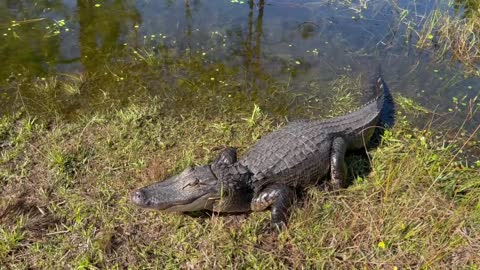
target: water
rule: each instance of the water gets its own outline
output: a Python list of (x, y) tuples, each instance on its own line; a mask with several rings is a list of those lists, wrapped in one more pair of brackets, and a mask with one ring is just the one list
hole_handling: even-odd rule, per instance
[[(141, 90), (134, 90), (126, 68), (121, 75), (109, 65), (113, 63), (128, 64), (133, 51), (160, 51), (166, 48), (172, 53), (172, 59), (187, 52), (209, 59), (208, 63), (238, 69), (241, 78), (258, 87), (265, 85), (266, 78), (288, 84), (288, 92), (308, 92), (312, 81), (329, 92), (329, 83), (342, 75), (353, 76), (375, 70), (380, 62), (385, 79), (392, 90), (405, 96), (440, 114), (465, 109), (462, 103), (480, 94), (480, 82), (477, 76), (465, 77), (461, 64), (454, 61), (434, 61), (435, 51), (415, 49), (415, 37), (411, 38), (406, 22), (410, 21), (418, 25), (433, 10), (437, 8), (468, 16), (474, 2), (455, 1), (452, 7), (444, 1), (409, 1), (389, 2), (377, 0), (343, 3), (348, 1), (302, 1), (284, 0), (260, 2), (215, 0), (165, 1), (0, 1), (0, 89), (1, 113), (10, 112), (24, 106), (37, 113), (52, 105), (60, 113), (77, 113), (102, 103), (102, 97), (108, 96), (112, 99), (127, 100), (132, 96), (146, 94)], [(51, 83), (52, 74), (67, 79), (69, 74), (82, 78), (99, 73), (111, 76), (85, 83), (91, 87), (81, 87), (81, 94), (32, 94), (32, 83)], [(130, 86), (107, 91), (94, 87), (103, 81), (128, 81)], [(135, 77), (139, 83), (149, 80), (150, 73), (161, 72), (156, 69)], [(146, 89), (148, 95), (158, 94), (153, 86)], [(469, 122), (473, 126), (479, 122), (478, 117)], [(179, 81), (177, 73), (172, 81)], [(120, 107), (125, 101), (114, 104)]]

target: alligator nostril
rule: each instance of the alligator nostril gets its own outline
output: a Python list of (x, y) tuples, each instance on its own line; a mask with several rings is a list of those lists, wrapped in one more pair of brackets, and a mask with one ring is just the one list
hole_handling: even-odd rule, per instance
[(143, 192), (138, 190), (139, 191), (136, 191), (132, 194), (131, 198), (134, 203), (142, 205), (143, 203), (144, 205), (145, 197), (145, 196)]

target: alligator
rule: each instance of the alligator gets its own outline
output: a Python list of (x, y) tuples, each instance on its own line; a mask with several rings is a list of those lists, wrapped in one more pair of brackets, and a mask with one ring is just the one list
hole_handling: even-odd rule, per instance
[(187, 168), (179, 174), (162, 181), (141, 188), (131, 193), (131, 199), (137, 206), (173, 212), (189, 212), (203, 210), (229, 213), (271, 210), (271, 224), (280, 230), (287, 225), (289, 209), (294, 200), (297, 188), (304, 188), (312, 185), (316, 185), (330, 173), (330, 181), (322, 181), (327, 190), (336, 191), (346, 187), (346, 165), (344, 159), (347, 150), (363, 149), (367, 142), (372, 138), (375, 128), (382, 124), (382, 115), (388, 101), (393, 109), (393, 100), (387, 87), (380, 74), (374, 78), (373, 87), (376, 93), (374, 98), (354, 111), (341, 116), (324, 120), (301, 120), (293, 121), (281, 128), (263, 137), (252, 146), (241, 159), (237, 161), (237, 151), (229, 146), (221, 152), (211, 164)]

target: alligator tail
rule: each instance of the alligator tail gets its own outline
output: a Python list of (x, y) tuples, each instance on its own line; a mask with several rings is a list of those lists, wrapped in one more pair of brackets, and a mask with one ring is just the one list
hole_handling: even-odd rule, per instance
[(387, 128), (393, 127), (395, 120), (395, 106), (393, 97), (390, 92), (389, 88), (384, 81), (382, 75), (381, 68), (379, 65), (378, 70), (378, 74), (374, 86), (377, 97), (381, 97), (383, 94), (383, 101), (382, 108), (380, 114), (380, 126)]
[(378, 126), (375, 131), (369, 143), (369, 148), (374, 148), (378, 146), (381, 142), (381, 138), (385, 130), (394, 126), (395, 122), (395, 111), (394, 100), (387, 85), (383, 79), (382, 73), (379, 66), (377, 75), (376, 75), (373, 87), (375, 92), (376, 100), (380, 101), (381, 104), (379, 104), (381, 107), (379, 115)]

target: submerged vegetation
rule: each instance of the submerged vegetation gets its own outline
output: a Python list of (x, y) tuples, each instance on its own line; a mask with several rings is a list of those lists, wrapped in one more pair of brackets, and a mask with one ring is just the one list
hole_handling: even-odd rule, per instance
[[(419, 33), (418, 40), (416, 46), (423, 49), (433, 47), (436, 53), (436, 59), (441, 60), (450, 57), (461, 62), (466, 68), (467, 72), (471, 72), (480, 77), (480, 1), (468, 1), (463, 5), (458, 1), (452, 1), (448, 4), (457, 8), (455, 14), (450, 14), (437, 10), (426, 16), (423, 22), (423, 26)], [(460, 13), (458, 9), (465, 9), (465, 11)]]
[[(384, 1), (372, 11), (374, 0), (348, 1), (326, 1), (307, 3), (277, 2), (303, 11), (330, 4), (343, 5), (352, 15), (337, 19), (361, 23), (382, 12), (383, 5), (393, 6), (397, 16), (385, 35), (399, 37), (414, 48), (433, 53), (437, 61), (452, 58), (460, 61), (466, 69), (445, 80), (437, 69), (430, 71), (444, 85), (467, 88), (447, 97), (450, 110), (442, 112), (425, 106), (410, 97), (422, 95), (420, 88), (413, 95), (391, 86), (397, 106), (396, 125), (385, 132), (379, 145), (367, 153), (351, 153), (347, 158), (350, 186), (334, 195), (312, 187), (298, 201), (285, 231), (275, 234), (268, 230), (269, 212), (259, 212), (235, 215), (196, 213), (193, 217), (138, 209), (127, 200), (133, 189), (177, 173), (187, 166), (208, 163), (225, 146), (237, 147), (241, 156), (259, 137), (296, 118), (328, 118), (348, 112), (370, 98), (368, 78), (375, 69), (360, 65), (361, 69), (339, 62), (341, 68), (330, 66), (335, 75), (333, 80), (321, 73), (303, 77), (315, 62), (332, 65), (324, 51), (329, 48), (329, 40), (307, 49), (307, 55), (288, 55), (283, 52), (301, 44), (291, 44), (262, 51), (264, 1), (225, 1), (229, 4), (249, 6), (248, 21), (243, 27), (210, 32), (206, 38), (192, 24), (192, 14), (200, 1), (185, 1), (185, 40), (158, 33), (140, 36), (143, 44), (127, 44), (119, 33), (131, 26), (137, 36), (142, 21), (137, 11), (119, 1), (79, 5), (82, 45), (81, 72), (51, 72), (47, 66), (60, 59), (61, 35), (75, 32), (75, 25), (67, 20), (50, 21), (46, 19), (14, 20), (0, 26), (5, 33), (0, 39), (0, 58), (7, 68), (0, 70), (0, 99), (2, 103), (0, 121), (0, 267), (47, 269), (70, 268), (86, 269), (153, 268), (177, 269), (253, 268), (260, 269), (325, 268), (329, 269), (480, 268), (480, 157), (478, 83), (459, 84), (456, 78), (478, 73), (479, 1), (446, 2), (427, 12), (403, 6), (403, 1)], [(53, 46), (39, 54), (29, 45), (34, 34), (21, 36), (27, 26), (40, 33), (44, 42)], [(18, 46), (20, 55), (46, 56), (41, 63), (36, 58), (20, 64), (7, 52)], [(96, 16), (104, 19), (111, 16), (110, 11), (120, 14), (108, 25), (87, 24)], [(304, 40), (316, 35), (331, 38), (319, 22)], [(361, 49), (357, 54), (370, 59), (375, 54)], [(207, 42), (195, 43), (194, 35), (200, 35)], [(399, 78), (385, 82), (399, 87)], [(386, 56), (383, 68), (393, 66)], [(31, 10), (45, 9), (43, 2)], [(340, 50), (351, 60), (352, 52)], [(268, 58), (274, 65), (261, 65)], [(376, 45), (389, 42), (382, 37)], [(409, 73), (418, 67), (418, 59)], [(0, 5), (0, 14), (7, 16)]]
[[(394, 19), (398, 20), (398, 24), (390, 29), (394, 35), (402, 36), (406, 43), (414, 44), (417, 49), (429, 52), (433, 52), (435, 60), (439, 62), (450, 59), (461, 63), (467, 74), (471, 74), (480, 77), (480, 1), (476, 0), (445, 0), (443, 1), (425, 1), (421, 3), (414, 1), (388, 1), (388, 3), (381, 2), (390, 7), (397, 13)], [(374, 0), (362, 0), (358, 1), (342, 0), (340, 4), (352, 10), (355, 15), (351, 17), (356, 20), (366, 18), (364, 14), (370, 9), (374, 8), (377, 13), (383, 8), (383, 5), (378, 5), (378, 1)], [(429, 5), (435, 7), (432, 9), (424, 7)], [(330, 1), (333, 4), (338, 1)]]

